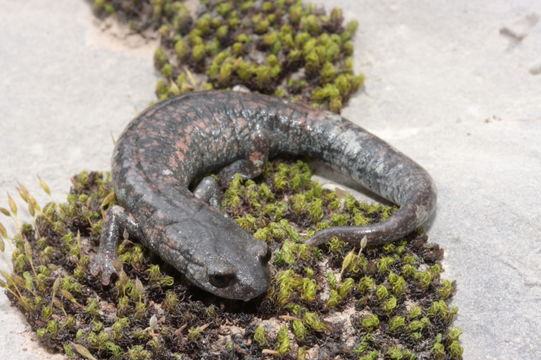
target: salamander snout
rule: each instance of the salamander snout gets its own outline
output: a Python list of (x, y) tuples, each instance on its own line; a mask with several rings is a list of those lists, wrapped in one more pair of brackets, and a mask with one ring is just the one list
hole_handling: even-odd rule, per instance
[(269, 248), (267, 244), (262, 241), (255, 241), (250, 250), (250, 251), (262, 264), (266, 264), (269, 262), (272, 253), (270, 248)]
[(250, 237), (250, 239), (244, 243), (245, 247), (242, 251), (237, 251), (229, 253), (227, 249), (221, 249), (220, 255), (207, 265), (207, 282), (209, 287), (207, 290), (219, 296), (231, 299), (248, 301), (265, 293), (269, 285), (269, 274), (267, 265), (272, 253), (266, 243), (254, 239)]
[(192, 283), (209, 292), (224, 298), (248, 301), (266, 292), (270, 282), (269, 277), (268, 263), (271, 257), (271, 251), (265, 242), (257, 240), (242, 229), (232, 220), (218, 216), (209, 216), (200, 221), (178, 222), (166, 228), (165, 247), (167, 254), (173, 253), (178, 255), (170, 258), (171, 263), (184, 273)]

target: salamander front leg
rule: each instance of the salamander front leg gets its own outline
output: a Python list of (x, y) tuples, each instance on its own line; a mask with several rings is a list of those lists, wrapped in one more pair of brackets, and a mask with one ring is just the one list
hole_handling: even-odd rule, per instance
[(193, 195), (197, 198), (205, 202), (209, 203), (212, 207), (219, 208), (221, 200), (222, 193), (220, 187), (216, 178), (211, 176), (206, 176), (208, 177), (203, 178), (196, 188), (193, 192)]
[(102, 232), (100, 237), (98, 250), (91, 262), (89, 268), (91, 275), (96, 276), (101, 273), (101, 281), (103, 285), (109, 285), (111, 277), (113, 273), (117, 273), (122, 268), (117, 256), (117, 247), (119, 238), (125, 229), (129, 234), (136, 237), (140, 237), (140, 229), (134, 218), (121, 207), (115, 205), (108, 210)]
[(249, 140), (252, 144), (246, 158), (238, 160), (223, 168), (219, 173), (220, 181), (220, 185), (225, 188), (232, 180), (237, 173), (241, 175), (242, 178), (247, 179), (252, 179), (258, 176), (263, 172), (265, 164), (268, 158), (269, 148), (269, 138), (260, 132)]
[(257, 133), (248, 140), (251, 145), (246, 158), (237, 160), (222, 169), (219, 173), (219, 182), (213, 176), (208, 176), (202, 179), (193, 192), (194, 196), (216, 208), (220, 207), (222, 192), (221, 187), (225, 189), (237, 173), (244, 179), (251, 179), (256, 177), (262, 173), (268, 157), (269, 147), (268, 137), (261, 133)]

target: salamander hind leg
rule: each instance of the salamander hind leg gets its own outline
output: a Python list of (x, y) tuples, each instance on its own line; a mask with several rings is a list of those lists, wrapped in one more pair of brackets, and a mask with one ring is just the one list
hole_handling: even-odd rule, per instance
[(263, 171), (268, 158), (269, 148), (269, 139), (266, 133), (258, 133), (249, 139), (250, 143), (249, 149), (244, 159), (240, 159), (223, 168), (219, 173), (220, 181), (220, 185), (225, 188), (233, 179), (236, 174), (240, 174), (243, 179), (251, 179), (260, 175)]
[(119, 271), (121, 266), (117, 256), (117, 247), (119, 238), (125, 229), (130, 234), (138, 237), (140, 232), (139, 227), (132, 216), (127, 213), (121, 206), (113, 206), (108, 210), (100, 238), (98, 251), (90, 263), (89, 270), (94, 277), (101, 273), (101, 281), (103, 285), (109, 285), (111, 276)]

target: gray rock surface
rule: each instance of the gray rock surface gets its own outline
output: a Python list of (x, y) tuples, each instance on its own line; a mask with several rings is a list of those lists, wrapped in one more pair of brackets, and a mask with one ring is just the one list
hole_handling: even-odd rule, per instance
[[(357, 1), (337, 0), (332, 3), (343, 8), (347, 17), (361, 22), (355, 41), (357, 68), (366, 74), (366, 88), (351, 101), (344, 115), (385, 139), (426, 167), (433, 176), (439, 189), (438, 214), (429, 232), (430, 238), (445, 248), (445, 277), (457, 280), (458, 288), (453, 303), (459, 307), (459, 316), (455, 324), (463, 329), (464, 359), (541, 359), (541, 190), (541, 70), (541, 2), (534, 0), (455, 1), (425, 0), (416, 2), (365, 0)], [(112, 136), (116, 137), (131, 118), (153, 100), (155, 77), (152, 65), (153, 45), (132, 36), (120, 39), (115, 29), (101, 32), (84, 0), (26, 1), (0, 0), (0, 204), (6, 204), (6, 190), (14, 194), (17, 182), (25, 184), (33, 194), (41, 194), (36, 178), (37, 173), (47, 180), (58, 201), (68, 192), (70, 176), (84, 169), (107, 170), (112, 147)], [(1, 294), (0, 302), (0, 359), (34, 359), (55, 358), (40, 348), (22, 318)], [(6, 268), (10, 257), (0, 253), (0, 267)]]

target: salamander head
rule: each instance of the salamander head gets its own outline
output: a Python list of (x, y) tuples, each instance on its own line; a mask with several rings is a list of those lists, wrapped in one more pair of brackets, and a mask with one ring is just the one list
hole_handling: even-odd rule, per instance
[(230, 219), (225, 218), (219, 214), (216, 216), (207, 214), (208, 218), (203, 221), (194, 220), (180, 222), (167, 227), (166, 233), (168, 248), (174, 252), (181, 261), (175, 260), (171, 261), (168, 256), (161, 255), (180, 271), (195, 285), (211, 293), (224, 298), (248, 301), (262, 294), (267, 290), (269, 283), (269, 274), (267, 264), (271, 255), (270, 250), (265, 242), (256, 240)]

